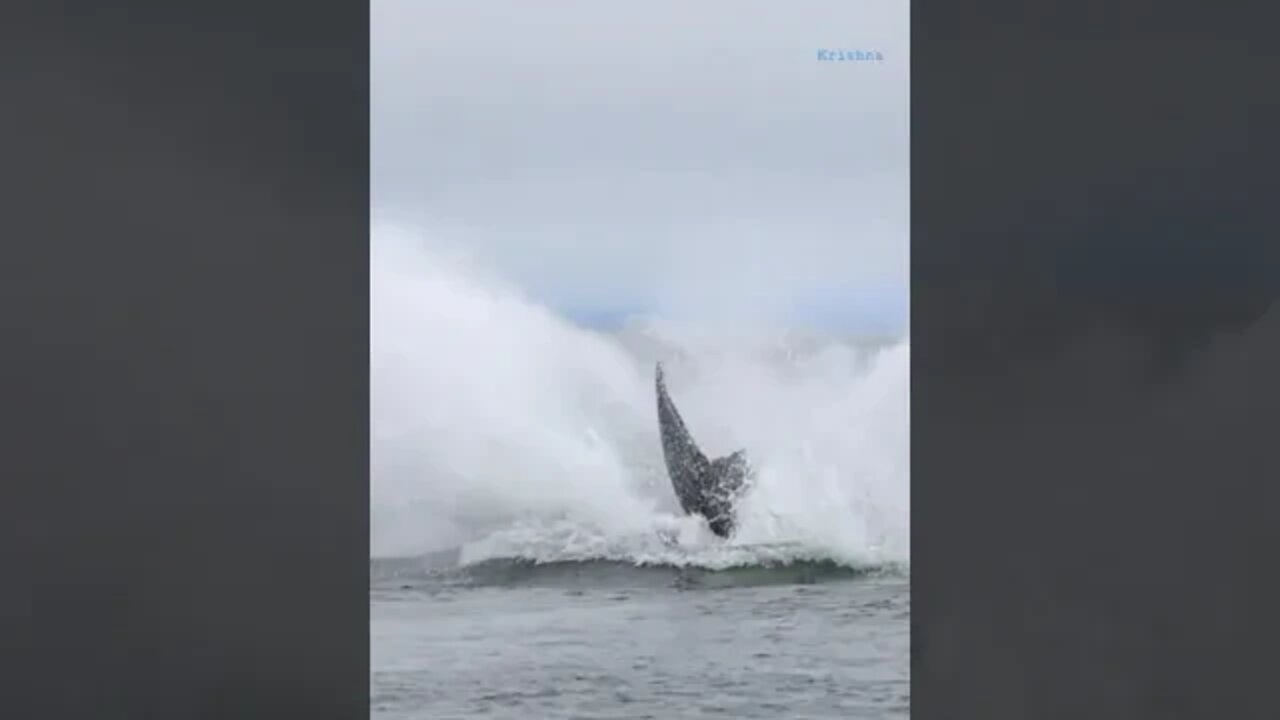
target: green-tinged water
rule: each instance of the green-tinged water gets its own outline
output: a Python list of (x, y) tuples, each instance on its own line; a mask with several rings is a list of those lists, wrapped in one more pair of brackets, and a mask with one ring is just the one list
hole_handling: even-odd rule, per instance
[(673, 718), (906, 718), (909, 714), (909, 580), (903, 571), (891, 568), (855, 569), (829, 561), (785, 562), (718, 569), (658, 564), (644, 566), (618, 561), (536, 563), (498, 558), (463, 567), (443, 555), (424, 559), (374, 561), (371, 571), (372, 716), (376, 718)]

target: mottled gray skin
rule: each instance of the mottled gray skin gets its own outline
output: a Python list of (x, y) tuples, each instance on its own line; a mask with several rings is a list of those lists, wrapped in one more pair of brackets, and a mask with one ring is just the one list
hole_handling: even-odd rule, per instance
[(725, 457), (709, 460), (698, 448), (667, 392), (662, 366), (658, 362), (656, 370), (656, 388), (659, 425), (666, 467), (676, 495), (685, 514), (699, 514), (706, 519), (710, 528), (716, 535), (726, 538), (733, 532), (736, 520), (733, 506), (748, 479), (749, 467), (744, 451), (740, 450)]

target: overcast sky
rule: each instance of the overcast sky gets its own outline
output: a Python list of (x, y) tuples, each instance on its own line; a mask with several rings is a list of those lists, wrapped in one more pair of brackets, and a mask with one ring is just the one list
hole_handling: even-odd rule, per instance
[[(372, 162), (374, 219), (409, 222), (435, 241), (466, 245), (539, 300), (577, 318), (600, 318), (622, 311), (654, 311), (679, 315), (696, 306), (779, 311), (874, 331), (905, 324), (909, 270), (909, 3), (905, 0), (681, 0), (465, 0), (376, 0), (372, 4)], [(880, 51), (882, 63), (818, 62), (820, 48)]]

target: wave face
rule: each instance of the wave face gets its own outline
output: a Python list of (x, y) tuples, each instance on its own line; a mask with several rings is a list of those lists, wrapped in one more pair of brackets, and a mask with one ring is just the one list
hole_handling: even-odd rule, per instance
[[(757, 567), (909, 568), (909, 346), (752, 326), (748, 317), (730, 326), (682, 323), (670, 318), (640, 318), (609, 334), (583, 329), (540, 306), (460, 254), (443, 251), (404, 231), (374, 228), (371, 262), (372, 551), (375, 557), (420, 556), (447, 550), (454, 568), (564, 567), (568, 564), (716, 570)], [(681, 516), (663, 467), (651, 377), (656, 360), (663, 360), (671, 392), (702, 450), (714, 457), (745, 447), (755, 472), (754, 485), (740, 503), (738, 531), (728, 542), (715, 537), (698, 518)]]

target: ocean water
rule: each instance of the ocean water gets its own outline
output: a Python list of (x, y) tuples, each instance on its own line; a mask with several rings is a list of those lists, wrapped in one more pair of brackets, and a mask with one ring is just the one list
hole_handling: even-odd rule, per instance
[(422, 560), (374, 561), (371, 580), (372, 718), (438, 718), (906, 718), (909, 714), (909, 592), (907, 576), (896, 570), (857, 571), (827, 562), (712, 570), (671, 566), (643, 567), (608, 561), (537, 565), (524, 561), (492, 561), (467, 569), (429, 569)]
[[(835, 335), (792, 327), (756, 307), (748, 321), (718, 322), (709, 317), (653, 315), (604, 332), (581, 327), (518, 292), (475, 262), (408, 234), (375, 229), (372, 255), (371, 714), (379, 718), (679, 718), (690, 717), (903, 718), (909, 711), (909, 347), (906, 343)], [(652, 373), (661, 359), (670, 392), (702, 450), (714, 457), (745, 448), (755, 477), (738, 506), (738, 529), (728, 541), (713, 536), (702, 521), (681, 514), (663, 468)]]

